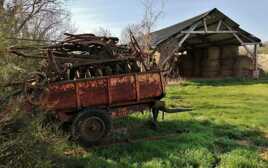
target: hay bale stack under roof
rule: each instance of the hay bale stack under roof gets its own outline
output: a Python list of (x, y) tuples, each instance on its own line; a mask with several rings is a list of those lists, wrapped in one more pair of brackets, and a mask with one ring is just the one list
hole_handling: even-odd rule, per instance
[[(172, 63), (172, 59), (176, 53), (181, 53), (185, 52), (193, 54), (188, 54), (189, 58), (182, 58), (179, 64), (179, 69), (187, 69), (184, 67), (188, 67), (189, 75), (191, 70), (191, 77), (208, 77), (206, 76), (215, 77), (234, 77), (234, 69), (239, 65), (234, 63), (238, 55), (238, 47), (243, 46), (254, 61), (257, 62), (256, 51), (257, 45), (261, 43), (260, 39), (244, 30), (240, 27), (241, 26), (216, 8), (184, 21), (151, 33), (151, 44), (156, 50), (160, 52), (160, 65), (166, 68), (168, 64)], [(252, 51), (247, 48), (248, 44), (252, 45), (256, 48)], [(198, 53), (197, 49), (203, 49), (203, 53)], [(253, 63), (255, 71), (257, 70), (257, 64)], [(192, 69), (190, 70), (189, 62), (192, 62)], [(168, 52), (163, 50), (168, 48)], [(221, 48), (219, 53), (217, 48)], [(206, 53), (206, 49), (210, 54)], [(251, 73), (253, 77), (255, 73)], [(172, 66), (171, 69), (177, 66)], [(197, 57), (199, 54), (201, 58)], [(210, 58), (214, 56), (216, 58)]]

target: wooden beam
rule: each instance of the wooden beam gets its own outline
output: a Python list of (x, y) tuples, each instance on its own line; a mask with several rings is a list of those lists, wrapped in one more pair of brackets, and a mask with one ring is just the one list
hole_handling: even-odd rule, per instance
[(189, 41), (193, 40), (193, 41), (202, 39), (204, 37), (209, 38), (210, 42), (221, 42), (233, 40), (237, 41), (235, 37), (231, 34), (229, 35), (231, 36), (226, 36), (225, 38), (217, 39), (215, 36), (215, 38), (213, 37), (212, 39), (210, 38), (212, 35), (213, 34), (205, 35), (200, 34), (199, 36), (194, 36), (193, 38), (193, 35), (190, 39), (189, 37)]
[(254, 58), (254, 55), (247, 46), (241, 39), (238, 35), (234, 33), (235, 34), (233, 34), (240, 43), (250, 55)]
[(207, 32), (208, 32), (207, 21), (206, 23), (206, 18), (203, 18), (204, 31)]
[(189, 45), (199, 47), (213, 46), (216, 45), (214, 46), (228, 45), (226, 44), (235, 45), (239, 45), (239, 41), (238, 43), (237, 41), (233, 36), (232, 38), (228, 38), (217, 41), (210, 41), (199, 43), (201, 42), (197, 43), (189, 43)]
[(240, 42), (240, 44), (244, 46), (245, 44), (239, 36), (235, 33), (233, 33), (234, 37)]
[[(254, 57), (254, 55), (247, 46), (242, 40), (236, 33), (233, 33), (234, 36), (240, 43), (244, 48), (252, 57), (253, 59)], [(232, 28), (224, 22), (223, 23), (227, 28), (228, 30), (232, 31)]]
[(208, 43), (200, 44), (202, 43), (196, 44), (188, 44), (196, 48), (204, 48), (212, 46), (218, 46), (218, 47), (226, 45), (237, 45), (237, 41), (236, 43), (234, 42), (230, 42), (226, 43), (216, 43), (210, 44), (212, 43)]
[(204, 31), (183, 31), (180, 33), (187, 34), (228, 34), (237, 33), (237, 31), (206, 31), (208, 32)]
[(180, 48), (182, 45), (185, 41), (190, 35), (191, 34), (186, 34), (181, 40), (178, 45)]
[[(217, 20), (210, 23), (207, 23), (207, 27), (209, 27), (213, 25), (218, 23), (220, 21)], [(195, 29), (198, 30), (204, 26), (202, 24), (200, 25)], [(222, 20), (224, 19), (219, 19)]]
[(221, 26), (223, 21), (221, 19), (218, 23), (216, 30), (217, 32), (220, 31)]
[(258, 71), (256, 70), (258, 70), (257, 63), (258, 63), (257, 60), (257, 46), (255, 43), (254, 48), (254, 70)]
[(254, 59), (253, 57), (254, 64), (253, 62), (254, 69), (253, 74), (253, 78), (258, 79), (259, 77), (258, 63), (257, 52), (257, 44), (255, 44), (254, 47)]
[[(208, 27), (217, 23), (219, 22), (217, 21), (219, 20), (215, 21), (211, 23), (207, 24), (207, 28)], [(201, 24), (197, 26), (196, 29), (198, 30), (200, 27), (201, 29), (203, 25)], [(171, 37), (161, 42), (162, 43), (163, 43), (171, 38), (173, 37)], [(222, 18), (221, 20), (223, 20)], [(181, 34), (180, 33), (180, 35), (181, 35)], [(213, 34), (212, 33), (212, 35), (213, 35)], [(158, 43), (158, 45), (159, 45), (159, 44)]]
[[(257, 42), (252, 39), (248, 37), (241, 32), (241, 33), (238, 34), (242, 36), (253, 43), (255, 43)], [(258, 44), (259, 44), (259, 43), (258, 42)]]
[(246, 45), (259, 45), (261, 43), (255, 42), (250, 43), (252, 42), (248, 43), (243, 43)]

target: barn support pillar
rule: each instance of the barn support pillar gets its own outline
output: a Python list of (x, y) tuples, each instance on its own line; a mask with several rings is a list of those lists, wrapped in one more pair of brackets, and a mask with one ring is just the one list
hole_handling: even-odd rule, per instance
[(258, 63), (257, 59), (258, 61), (257, 54), (257, 44), (254, 44), (254, 58), (253, 67), (254, 65), (253, 69), (254, 67), (253, 77), (257, 79), (259, 78), (259, 74)]

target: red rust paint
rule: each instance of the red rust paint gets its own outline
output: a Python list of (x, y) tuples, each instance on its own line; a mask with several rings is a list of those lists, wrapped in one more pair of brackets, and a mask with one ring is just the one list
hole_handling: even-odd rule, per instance
[(95, 80), (91, 80), (80, 82), (78, 82), (79, 95), (82, 108), (83, 107), (87, 107), (103, 105), (107, 105), (108, 103), (108, 97), (107, 79), (97, 79)]
[(135, 81), (133, 75), (129, 76), (124, 76), (112, 78), (108, 79), (110, 80), (110, 88), (111, 102), (112, 104), (117, 103), (135, 101), (136, 99)]
[(137, 104), (139, 105), (126, 106), (113, 109), (112, 114), (112, 118), (118, 118), (127, 116), (132, 113), (136, 112), (140, 112), (145, 110), (149, 108), (149, 105), (147, 104)]
[[(95, 108), (100, 106), (108, 108), (113, 107), (117, 105), (120, 106), (120, 104), (141, 104), (145, 102), (151, 102), (160, 99), (163, 94), (164, 88), (162, 78), (160, 72), (144, 72), (146, 73), (127, 74), (114, 76), (104, 77), (93, 79), (72, 81), (63, 83), (54, 83), (49, 86), (49, 92), (48, 103), (45, 103), (52, 109), (58, 111), (75, 112), (70, 110), (76, 110), (82, 108)], [(123, 107), (117, 111), (119, 116), (128, 114), (127, 112), (130, 108)]]
[(76, 108), (76, 92), (74, 83), (68, 83), (61, 85), (55, 84), (55, 85), (53, 84), (49, 86), (49, 92), (48, 99), (46, 104), (52, 109), (58, 110), (59, 109), (72, 108)]
[(160, 75), (158, 74), (143, 74), (138, 76), (138, 79), (140, 87), (140, 99), (143, 99), (156, 97), (161, 95), (163, 91), (162, 89), (162, 85)]

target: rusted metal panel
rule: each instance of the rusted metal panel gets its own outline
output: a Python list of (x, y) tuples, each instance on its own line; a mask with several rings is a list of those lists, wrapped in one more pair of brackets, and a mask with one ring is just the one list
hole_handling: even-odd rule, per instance
[(125, 75), (127, 76), (122, 76), (118, 77), (110, 78), (110, 88), (111, 100), (112, 98), (111, 103), (118, 103), (122, 102), (135, 101), (136, 99), (135, 81), (134, 76), (132, 75)]
[(81, 104), (80, 97), (79, 92), (80, 94), (78, 83), (73, 83), (75, 84), (76, 98), (76, 108), (77, 110), (81, 109)]
[(49, 93), (46, 105), (50, 108), (57, 110), (66, 109), (73, 109), (77, 107), (76, 95), (76, 91), (74, 83), (67, 83), (65, 84), (53, 84), (49, 86)]
[(83, 81), (78, 83), (80, 101), (81, 101), (81, 106), (84, 107), (89, 107), (103, 105), (107, 105), (109, 100), (108, 96), (107, 79), (97, 79), (95, 80)]
[(125, 117), (126, 116), (132, 113), (137, 112), (141, 112), (149, 108), (148, 104), (137, 104), (139, 105), (135, 105), (125, 106), (113, 109), (112, 113), (112, 117), (115, 118)]
[(161, 80), (160, 73), (147, 73), (143, 74), (139, 74), (138, 76), (138, 80), (140, 88), (140, 99), (146, 99), (155, 97), (156, 98), (161, 96), (162, 94), (163, 93)]
[(136, 74), (134, 75), (135, 79), (135, 83), (136, 91), (135, 89), (136, 93), (136, 97), (137, 101), (140, 101), (140, 88), (138, 79), (138, 75)]
[(160, 98), (163, 94), (163, 84), (161, 80), (161, 72), (148, 72), (146, 73), (141, 73), (121, 75), (112, 76), (99, 78), (91, 80), (80, 80), (61, 83), (50, 85), (49, 90), (50, 90), (49, 97), (49, 105), (53, 104), (54, 109), (57, 110), (70, 109), (75, 110), (85, 107), (93, 107), (112, 108), (116, 106), (149, 103)]

